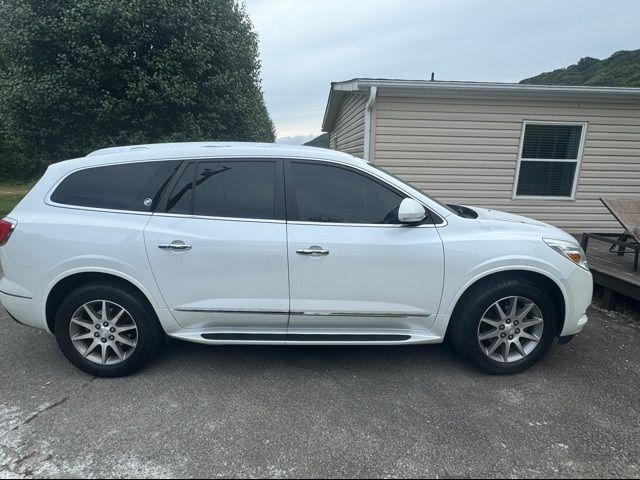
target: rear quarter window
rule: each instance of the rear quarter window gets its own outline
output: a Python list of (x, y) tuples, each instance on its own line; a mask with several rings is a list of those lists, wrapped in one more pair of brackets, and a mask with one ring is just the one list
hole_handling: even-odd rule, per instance
[(97, 167), (80, 170), (71, 174), (60, 183), (51, 196), (51, 201), (60, 204), (94, 208), (146, 212), (153, 211), (166, 187), (180, 165), (181, 161), (132, 163)]

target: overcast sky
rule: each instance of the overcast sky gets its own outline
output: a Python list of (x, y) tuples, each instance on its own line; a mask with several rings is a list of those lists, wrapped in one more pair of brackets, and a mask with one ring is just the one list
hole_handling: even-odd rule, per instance
[(604, 58), (616, 51), (640, 49), (640, 0), (357, 0), (246, 0), (246, 5), (260, 40), (263, 86), (268, 109), (276, 125), (278, 138), (298, 142), (319, 134), (331, 82), (358, 77), (428, 79), (433, 71), (437, 80), (460, 80), (514, 82), (547, 71), (573, 64), (585, 56)]

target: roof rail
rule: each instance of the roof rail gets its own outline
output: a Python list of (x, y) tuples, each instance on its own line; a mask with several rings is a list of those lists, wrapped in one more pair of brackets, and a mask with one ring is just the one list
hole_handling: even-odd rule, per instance
[(279, 145), (274, 143), (227, 142), (177, 142), (173, 143), (164, 143), (137, 145), (110, 147), (96, 150), (91, 152), (86, 155), (87, 157), (131, 152), (143, 150), (169, 150), (179, 148), (216, 148), (231, 147), (241, 145), (266, 146), (272, 147)]

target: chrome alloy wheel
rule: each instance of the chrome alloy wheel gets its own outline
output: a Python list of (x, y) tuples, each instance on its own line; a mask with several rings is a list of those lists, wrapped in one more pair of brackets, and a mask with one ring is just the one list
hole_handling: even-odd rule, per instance
[(77, 309), (71, 319), (69, 326), (69, 332), (73, 345), (80, 354), (91, 362), (102, 365), (115, 365), (123, 362), (129, 358), (135, 350), (138, 342), (138, 329), (135, 321), (126, 309), (115, 303), (104, 300), (94, 300), (86, 303)]
[(544, 320), (540, 308), (532, 301), (524, 297), (512, 296), (497, 301), (486, 310), (480, 321), (477, 334), (479, 343), (483, 352), (491, 359), (498, 362), (510, 363), (522, 360), (532, 353), (541, 341), (544, 329)]

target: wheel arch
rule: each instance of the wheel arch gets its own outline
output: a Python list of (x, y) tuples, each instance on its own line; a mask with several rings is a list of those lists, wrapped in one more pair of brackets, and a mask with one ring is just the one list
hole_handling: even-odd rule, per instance
[(457, 311), (461, 308), (467, 298), (473, 295), (474, 291), (487, 281), (495, 280), (516, 279), (523, 279), (535, 282), (541, 284), (545, 290), (550, 294), (560, 313), (560, 320), (556, 335), (560, 335), (563, 330), (566, 319), (566, 307), (567, 303), (566, 294), (556, 280), (549, 276), (538, 271), (521, 269), (507, 270), (490, 273), (474, 280), (462, 289), (455, 301), (446, 335), (448, 336), (452, 321), (455, 321)]
[(142, 288), (131, 280), (115, 274), (97, 271), (84, 271), (70, 274), (57, 280), (55, 284), (51, 287), (47, 295), (45, 305), (45, 317), (48, 329), (51, 333), (55, 333), (54, 328), (56, 312), (64, 299), (68, 295), (74, 290), (85, 284), (101, 282), (119, 286), (134, 294), (139, 297), (141, 301), (145, 302), (157, 316), (157, 310), (150, 298), (149, 294), (144, 292)]

